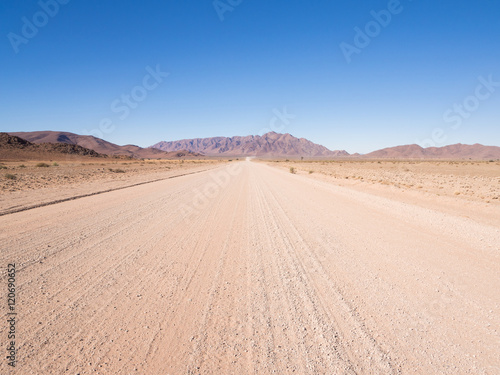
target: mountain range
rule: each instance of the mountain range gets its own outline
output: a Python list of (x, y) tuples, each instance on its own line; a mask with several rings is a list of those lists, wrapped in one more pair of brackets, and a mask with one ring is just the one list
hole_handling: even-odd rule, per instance
[(165, 141), (154, 144), (151, 148), (165, 151), (176, 151), (184, 149), (194, 152), (199, 152), (209, 156), (281, 156), (330, 157), (340, 157), (350, 155), (345, 151), (332, 151), (321, 145), (316, 144), (304, 138), (297, 138), (289, 134), (281, 134), (273, 132), (269, 132), (261, 136), (257, 135), (226, 137), (218, 137), (189, 139), (167, 142)]
[(363, 156), (368, 158), (383, 159), (473, 159), (477, 160), (494, 159), (500, 159), (500, 147), (494, 146), (486, 146), (479, 144), (468, 145), (460, 143), (441, 147), (433, 147), (423, 148), (420, 146), (415, 144), (386, 148), (372, 152)]
[(165, 152), (157, 149), (149, 148), (144, 148), (134, 145), (128, 145), (120, 146), (96, 137), (88, 135), (80, 135), (68, 132), (50, 131), (36, 131), (34, 132), (9, 132), (10, 135), (19, 137), (35, 144), (47, 143), (55, 144), (60, 143), (76, 145), (92, 150), (100, 154), (115, 156), (126, 156), (136, 158), (149, 158), (149, 159), (182, 157), (186, 156), (191, 157), (198, 157), (202, 155), (185, 150), (175, 150), (178, 152)]
[[(122, 156), (137, 158), (170, 158), (233, 157), (240, 156), (306, 158), (316, 158), (320, 159), (337, 158), (360, 159), (455, 159), (496, 160), (500, 159), (500, 147), (494, 146), (456, 144), (447, 146), (423, 148), (416, 144), (392, 147), (386, 148), (362, 155), (358, 154), (350, 154), (343, 150), (332, 150), (303, 138), (297, 138), (289, 134), (282, 134), (271, 132), (261, 136), (255, 135), (244, 136), (199, 138), (174, 141), (162, 141), (148, 148), (143, 148), (133, 145), (120, 146), (93, 136), (55, 131), (37, 131), (33, 132), (13, 132), (9, 134), (23, 140), (29, 141), (30, 145), (23, 145), (21, 141), (16, 140), (14, 145), (9, 143), (4, 139), (0, 146), (2, 151), (28, 147), (32, 151), (55, 152), (59, 151), (90, 156), (90, 151), (103, 155)], [(34, 145), (45, 145), (37, 149)]]
[(407, 159), (500, 159), (500, 147), (493, 146), (456, 144), (447, 146), (423, 148), (415, 144), (386, 148), (366, 154), (350, 154), (343, 150), (332, 151), (321, 145), (316, 144), (304, 138), (297, 138), (289, 134), (280, 134), (272, 132), (259, 136), (247, 136), (200, 138), (157, 143), (150, 147), (166, 151), (174, 151), (182, 149), (189, 150), (193, 152), (200, 152), (208, 156), (246, 156), (250, 155), (259, 157), (296, 157), (319, 158)]

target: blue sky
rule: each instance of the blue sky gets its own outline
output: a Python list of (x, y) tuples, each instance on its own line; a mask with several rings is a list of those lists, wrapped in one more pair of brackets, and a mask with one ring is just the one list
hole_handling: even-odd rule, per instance
[(318, 0), (314, 1), (280, 0), (236, 0), (130, 1), (64, 0), (20, 1), (7, 0), (0, 3), (0, 131), (57, 130), (96, 135), (115, 143), (148, 146), (159, 141), (185, 138), (257, 134), (270, 130), (307, 138), (330, 148), (362, 153), (389, 146), (414, 143), (439, 146), (455, 143), (481, 143), (500, 147), (500, 3), (492, 0), (456, 1), (393, 0), (389, 1)]

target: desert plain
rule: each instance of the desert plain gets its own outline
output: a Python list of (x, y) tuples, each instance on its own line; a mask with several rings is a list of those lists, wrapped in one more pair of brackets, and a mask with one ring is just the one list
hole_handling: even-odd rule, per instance
[[(498, 161), (296, 161), (274, 160), (71, 160), (26, 162), (5, 161), (0, 172), (0, 266), (16, 263), (17, 367), (9, 368), (3, 360), (1, 374), (496, 374), (500, 374), (500, 166)], [(0, 324), (0, 337), (7, 337), (7, 323)], [(1, 285), (6, 285), (7, 273), (1, 272)]]

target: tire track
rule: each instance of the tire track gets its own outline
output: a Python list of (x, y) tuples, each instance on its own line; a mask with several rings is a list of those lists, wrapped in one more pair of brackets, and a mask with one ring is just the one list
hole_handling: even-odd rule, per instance
[(4, 211), (0, 211), (0, 217), (3, 216), (26, 211), (34, 209), (75, 200), (83, 198), (121, 190), (152, 183), (166, 180), (198, 173), (206, 172), (208, 170), (218, 168), (216, 167), (200, 171), (196, 171), (162, 178), (149, 181), (141, 182), (120, 187), (98, 191), (98, 192), (89, 193), (52, 201), (36, 204), (30, 206), (12, 209)]
[[(268, 186), (267, 190), (271, 204), (269, 204), (269, 214), (273, 216), (274, 223), (277, 228), (281, 228), (285, 245), (277, 248), (287, 248), (292, 250), (284, 254), (289, 255), (290, 266), (300, 278), (304, 278), (303, 283), (312, 285), (307, 293), (309, 300), (304, 303), (311, 306), (319, 305), (319, 310), (336, 323), (337, 329), (343, 332), (343, 344), (335, 334), (334, 343), (336, 347), (346, 346), (347, 341), (356, 341), (356, 352), (360, 351), (362, 344), (367, 346), (363, 352), (354, 356), (354, 350), (349, 354), (348, 369), (353, 372), (352, 363), (361, 363), (367, 359), (371, 360), (360, 368), (356, 369), (356, 372), (367, 372), (385, 374), (397, 372), (391, 366), (388, 354), (383, 351), (375, 340), (366, 329), (354, 307), (347, 304), (346, 299), (338, 290), (317, 258), (313, 248), (306, 243), (275, 196), (272, 188)], [(339, 307), (343, 309), (343, 314), (332, 315), (332, 311), (338, 311)], [(336, 303), (331, 302), (331, 296), (336, 296)], [(348, 339), (354, 331), (355, 337)], [(347, 336), (347, 332), (352, 333)], [(322, 320), (325, 318), (317, 318)]]

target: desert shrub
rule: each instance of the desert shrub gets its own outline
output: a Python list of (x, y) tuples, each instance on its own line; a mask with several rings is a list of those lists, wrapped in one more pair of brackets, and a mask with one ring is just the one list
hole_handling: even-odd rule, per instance
[(36, 167), (49, 167), (49, 164), (41, 162), (41, 163), (36, 164)]
[(0, 165), (0, 169), (6, 169), (8, 168), (4, 165)]
[(291, 167), (290, 167), (289, 171), (291, 172), (289, 173), (295, 174), (296, 172), (295, 168)]
[(25, 168), (27, 167), (23, 164), (19, 165), (19, 168)]
[(5, 174), (5, 178), (7, 179), (14, 180), (17, 178), (15, 175), (11, 174)]
[(309, 174), (311, 174), (315, 172), (313, 170), (309, 170)]
[(59, 166), (60, 165), (56, 162), (55, 162), (51, 165), (55, 166)]
[(122, 169), (115, 169), (109, 168), (109, 172), (110, 171), (114, 173), (124, 173), (126, 172)]

